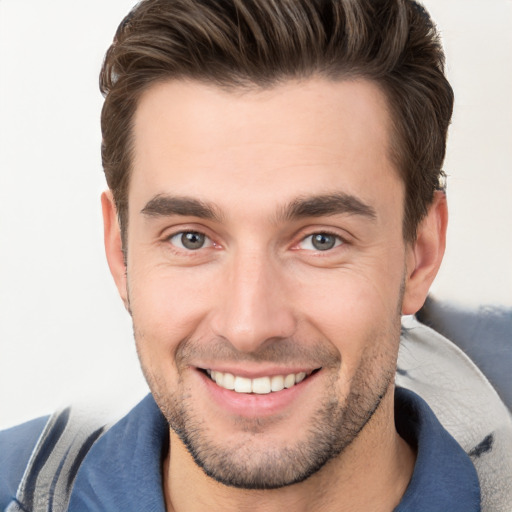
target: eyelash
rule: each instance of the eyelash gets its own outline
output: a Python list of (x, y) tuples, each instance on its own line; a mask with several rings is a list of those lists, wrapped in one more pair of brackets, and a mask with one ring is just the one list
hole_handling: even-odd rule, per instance
[[(197, 230), (183, 230), (173, 233), (166, 237), (166, 241), (172, 246), (177, 249), (192, 253), (204, 248), (210, 247), (214, 247), (216, 245), (209, 236), (202, 232)], [(202, 246), (195, 249), (188, 248), (183, 246), (183, 242), (181, 248), (171, 241), (177, 237), (183, 238), (184, 235), (198, 235), (204, 237), (206, 245), (202, 245)]]
[[(324, 253), (328, 253), (336, 248), (347, 244), (347, 241), (337, 233), (328, 230), (322, 229), (321, 230), (315, 231), (307, 235), (302, 237), (296, 247), (303, 243), (308, 239), (311, 239), (311, 244), (313, 244), (313, 237), (320, 235), (331, 237), (335, 238), (335, 245), (332, 247), (324, 250), (315, 248), (311, 249), (311, 252)], [(300, 250), (300, 247), (297, 248)]]
[[(213, 247), (218, 247), (208, 235), (198, 230), (191, 229), (189, 230), (182, 230), (171, 234), (164, 239), (172, 246), (174, 250), (183, 251), (190, 253), (194, 253), (202, 249)], [(336, 248), (347, 244), (346, 240), (338, 234), (328, 230), (319, 230), (303, 236), (300, 240), (293, 248), (298, 250), (303, 249), (300, 245), (306, 242), (307, 239), (311, 239), (310, 243), (313, 247), (305, 250), (320, 253), (328, 253)], [(200, 237), (204, 237), (204, 244), (195, 249), (183, 246), (183, 241), (180, 246), (172, 240), (180, 236), (182, 240), (184, 235), (199, 235)], [(314, 247), (313, 237), (317, 236), (321, 235), (334, 238), (334, 246), (322, 249)]]

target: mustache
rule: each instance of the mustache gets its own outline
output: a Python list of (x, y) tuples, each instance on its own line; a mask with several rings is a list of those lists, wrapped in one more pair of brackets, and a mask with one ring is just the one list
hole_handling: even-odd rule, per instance
[(319, 368), (334, 368), (341, 366), (341, 353), (328, 341), (303, 342), (292, 338), (266, 340), (256, 351), (248, 352), (239, 351), (226, 338), (218, 337), (206, 340), (188, 337), (180, 342), (176, 350), (175, 361), (179, 368), (191, 365), (195, 361), (221, 361), (227, 363), (261, 363), (305, 366)]

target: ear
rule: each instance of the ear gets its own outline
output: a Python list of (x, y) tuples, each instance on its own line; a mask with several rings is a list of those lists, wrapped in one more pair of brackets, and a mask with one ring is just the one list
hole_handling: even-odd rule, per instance
[(416, 240), (408, 246), (406, 260), (407, 264), (405, 289), (401, 313), (405, 315), (414, 314), (423, 306), (429, 290), (441, 264), (445, 249), (448, 212), (445, 192), (436, 191), (431, 205), (426, 216), (418, 227)]
[(121, 234), (116, 207), (111, 191), (109, 190), (102, 193), (101, 198), (104, 227), (104, 240), (106, 255), (110, 271), (113, 277), (119, 293), (124, 303), (127, 310), (129, 311), (129, 307), (127, 289), (127, 278), (125, 261), (122, 244)]

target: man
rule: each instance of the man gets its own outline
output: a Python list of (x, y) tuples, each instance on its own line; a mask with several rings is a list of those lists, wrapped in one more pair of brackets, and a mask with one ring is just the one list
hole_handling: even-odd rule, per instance
[(138, 354), (152, 394), (112, 428), (71, 432), (81, 443), (62, 448), (69, 411), (50, 420), (29, 463), (28, 459), (43, 427), (41, 421), (19, 427), (4, 436), (7, 451), (1, 504), (12, 510), (47, 508), (77, 510), (300, 510), (333, 511), (480, 510), (479, 481), (472, 462), (418, 395), (394, 386), (402, 317), (420, 309), (443, 257), (448, 209), (441, 181), (446, 136), (454, 97), (443, 73), (443, 54), (433, 25), (424, 9), (414, 2), (259, 0), (250, 1), (148, 0), (137, 5), (120, 25), (100, 75), (104, 96), (102, 158), (109, 189), (102, 197), (107, 259), (121, 297), (132, 318)]

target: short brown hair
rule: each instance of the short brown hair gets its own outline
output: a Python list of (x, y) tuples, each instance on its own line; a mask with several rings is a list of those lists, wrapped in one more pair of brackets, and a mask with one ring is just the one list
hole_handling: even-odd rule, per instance
[(132, 138), (134, 113), (142, 92), (155, 82), (170, 79), (192, 79), (229, 88), (271, 87), (286, 80), (320, 76), (334, 80), (365, 78), (378, 84), (387, 97), (393, 124), (391, 156), (404, 182), (406, 191), (403, 231), (404, 239), (415, 240), (417, 226), (425, 215), (443, 176), (442, 165), (445, 154), (447, 131), (453, 109), (453, 92), (444, 74), (444, 56), (436, 28), (423, 6), (409, 0), (142, 0), (123, 20), (106, 55), (100, 76), (100, 88), (105, 98), (101, 119), (103, 136), (102, 159), (108, 186), (113, 192), (125, 244), (128, 204), (127, 199), (133, 144)]

